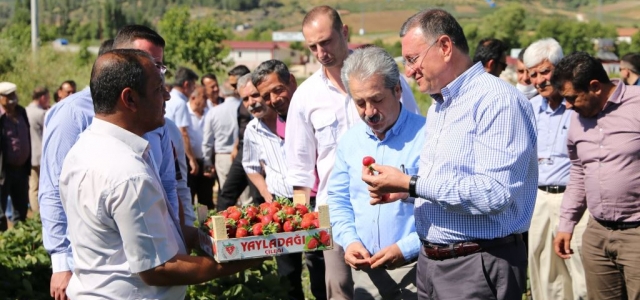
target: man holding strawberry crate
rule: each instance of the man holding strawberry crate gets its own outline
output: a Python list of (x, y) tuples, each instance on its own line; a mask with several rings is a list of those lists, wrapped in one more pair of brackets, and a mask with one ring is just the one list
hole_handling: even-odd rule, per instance
[[(351, 267), (354, 284), (354, 299), (417, 299), (416, 274), (416, 261), (420, 248), (420, 242), (415, 228), (413, 203), (400, 201), (384, 206), (369, 206), (370, 197), (366, 183), (362, 180), (363, 164), (367, 167), (377, 159), (379, 163), (398, 166), (410, 174), (416, 174), (419, 160), (419, 154), (424, 142), (425, 118), (406, 110), (399, 101), (402, 91), (397, 63), (385, 50), (377, 47), (356, 50), (347, 58), (342, 69), (341, 78), (363, 122), (348, 130), (338, 144), (335, 164), (328, 183), (328, 200), (335, 241), (345, 249), (344, 261)], [(369, 172), (376, 173), (372, 167)]]

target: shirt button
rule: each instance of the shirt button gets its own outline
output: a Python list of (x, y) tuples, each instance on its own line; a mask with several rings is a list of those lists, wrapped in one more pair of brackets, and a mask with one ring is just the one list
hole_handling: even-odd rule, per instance
[(603, 145), (600, 145), (600, 148), (603, 148)]

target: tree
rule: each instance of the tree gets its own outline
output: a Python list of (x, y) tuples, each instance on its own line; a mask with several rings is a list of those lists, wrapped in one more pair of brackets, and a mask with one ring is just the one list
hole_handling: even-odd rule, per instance
[(552, 37), (558, 41), (562, 47), (564, 53), (568, 54), (577, 51), (584, 51), (593, 55), (597, 52), (593, 44), (593, 39), (600, 38), (615, 38), (617, 35), (615, 28), (611, 26), (603, 25), (598, 22), (590, 22), (586, 23), (577, 21), (557, 18), (542, 20), (539, 24), (534, 35), (523, 38), (524, 44), (529, 44), (543, 38)]
[(171, 68), (175, 68), (180, 64), (186, 63), (194, 65), (198, 70), (205, 73), (214, 72), (221, 72), (229, 65), (224, 60), (230, 51), (223, 45), (223, 41), (227, 38), (225, 32), (210, 18), (203, 20), (190, 20), (190, 14), (187, 7), (175, 7), (168, 10), (159, 22), (159, 31), (166, 41), (168, 46), (165, 49), (165, 63)]
[(508, 48), (519, 47), (520, 43), (519, 39), (525, 28), (525, 21), (526, 15), (524, 7), (520, 4), (510, 3), (505, 6), (500, 8), (493, 13), (482, 18), (480, 25), (472, 24), (465, 26), (464, 31), (468, 41), (471, 56), (475, 51), (475, 49), (480, 40), (487, 38), (494, 38), (502, 40), (506, 44)]

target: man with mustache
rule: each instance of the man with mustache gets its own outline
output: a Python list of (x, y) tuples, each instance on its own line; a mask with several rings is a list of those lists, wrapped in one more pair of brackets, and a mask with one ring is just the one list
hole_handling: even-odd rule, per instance
[[(248, 97), (246, 103), (243, 95), (243, 101), (255, 118), (248, 124), (245, 133), (245, 145), (243, 155), (243, 166), (249, 178), (253, 182), (267, 202), (271, 202), (275, 196), (279, 196), (293, 199), (293, 186), (286, 181), (286, 177), (288, 170), (286, 163), (288, 159), (285, 155), (285, 139), (284, 134), (291, 98), (297, 87), (296, 80), (283, 62), (276, 60), (269, 60), (260, 64), (251, 75), (251, 82), (247, 83), (243, 91)], [(292, 287), (289, 293), (291, 299), (304, 299), (301, 276), (302, 272), (302, 255), (298, 253), (276, 257), (279, 275), (288, 277)], [(327, 299), (324, 281), (325, 275), (325, 268), (322, 251), (304, 252), (306, 264), (310, 274), (311, 291), (316, 299)], [(259, 173), (264, 169), (266, 173), (266, 181)], [(315, 197), (310, 197), (311, 205), (315, 204)]]
[(356, 50), (347, 58), (342, 69), (342, 81), (353, 101), (363, 122), (356, 125), (346, 132), (337, 147), (335, 164), (328, 185), (328, 199), (334, 240), (345, 249), (345, 262), (350, 266), (354, 285), (354, 299), (417, 299), (416, 274), (416, 262), (421, 245), (415, 227), (413, 202), (400, 201), (380, 206), (368, 205), (369, 195), (366, 183), (361, 179), (363, 166), (361, 160), (367, 155), (382, 163), (399, 166), (409, 175), (417, 174), (420, 152), (424, 144), (425, 132), (425, 117), (406, 111), (399, 101), (401, 90), (397, 63), (385, 50), (377, 47)]
[(566, 142), (572, 113), (571, 104), (566, 102), (550, 81), (556, 65), (563, 57), (562, 49), (558, 42), (550, 37), (535, 42), (528, 47), (524, 55), (524, 60), (532, 83), (540, 94), (530, 100), (536, 117), (538, 133), (538, 165), (539, 173), (537, 198), (528, 235), (529, 241), (528, 257), (532, 297), (536, 299), (585, 299), (587, 294), (582, 263), (580, 259), (580, 244), (588, 216), (584, 217), (575, 227), (573, 245), (579, 254), (565, 261), (553, 254), (553, 239), (559, 223), (559, 210), (569, 177), (570, 160), (567, 151)]
[[(285, 145), (289, 172), (287, 181), (294, 186), (294, 192), (309, 200), (313, 187), (317, 182), (317, 204), (325, 204), (327, 200), (327, 184), (334, 162), (337, 143), (343, 134), (350, 128), (360, 122), (358, 114), (340, 78), (340, 71), (344, 61), (350, 53), (348, 41), (349, 28), (342, 23), (340, 16), (334, 8), (327, 6), (318, 6), (309, 11), (302, 22), (302, 31), (308, 48), (322, 66), (298, 88), (291, 102), (291, 109), (287, 128)], [(326, 277), (328, 297), (332, 299), (352, 299), (353, 288), (350, 268), (344, 262), (344, 250), (336, 246), (334, 250), (324, 251), (325, 260), (332, 272)], [(409, 112), (420, 113), (410, 88), (404, 78), (400, 78), (402, 89), (401, 103)]]
[[(640, 110), (640, 87), (626, 85), (618, 79), (610, 80), (600, 61), (584, 52), (578, 52), (565, 57), (557, 66), (551, 80), (554, 86), (577, 111), (571, 117), (571, 127), (568, 134), (568, 150), (571, 161), (570, 180), (562, 202), (558, 232), (554, 241), (555, 253), (564, 259), (571, 259), (579, 254), (574, 252), (577, 246), (581, 248), (589, 299), (640, 299), (640, 251), (640, 181), (640, 120), (637, 115)], [(587, 209), (592, 216), (582, 237), (582, 245), (573, 243), (572, 239), (577, 233), (576, 226), (586, 214)]]

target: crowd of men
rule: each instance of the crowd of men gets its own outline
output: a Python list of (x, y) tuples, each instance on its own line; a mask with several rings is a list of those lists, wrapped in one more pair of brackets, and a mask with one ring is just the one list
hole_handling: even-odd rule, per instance
[[(347, 40), (350, 31), (334, 8), (319, 5), (308, 12), (301, 24), (306, 46), (323, 66), (300, 85), (282, 61), (267, 60), (251, 71), (245, 66), (232, 67), (223, 85), (213, 73), (200, 76), (184, 66), (174, 71), (172, 86), (165, 83), (164, 38), (145, 26), (129, 25), (121, 29), (113, 41), (104, 44), (91, 72), (90, 86), (76, 93), (65, 92), (73, 82), (65, 82), (55, 94), (61, 100), (49, 109), (49, 92), (44, 88), (35, 89), (32, 103), (25, 109), (18, 105), (14, 83), (0, 82), (0, 125), (3, 163), (2, 212), (6, 209), (7, 195), (13, 200), (15, 221), (25, 218), (28, 205), (41, 212), (44, 245), (52, 258), (51, 296), (57, 299), (184, 299), (187, 285), (200, 283), (258, 265), (260, 259), (219, 264), (210, 257), (188, 255), (199, 244), (193, 207), (195, 201), (212, 209), (272, 201), (277, 197), (303, 197), (311, 207), (329, 204), (335, 249), (277, 256), (278, 275), (289, 278), (289, 299), (304, 299), (301, 277), (303, 258), (310, 275), (311, 291), (316, 299), (520, 299), (527, 288), (527, 269), (533, 299), (640, 299), (639, 263), (640, 201), (640, 121), (634, 108), (640, 108), (640, 54), (622, 56), (620, 79), (610, 79), (599, 61), (583, 51), (566, 55), (553, 37), (539, 40), (522, 50), (518, 58), (516, 87), (499, 78), (506, 67), (506, 45), (495, 38), (482, 39), (472, 57), (460, 24), (445, 10), (428, 9), (411, 16), (400, 28), (404, 73), (387, 51), (372, 45), (349, 51)], [(435, 99), (426, 119), (420, 112), (405, 77), (413, 79), (421, 92)], [(370, 168), (361, 165), (364, 156), (376, 158)], [(217, 204), (212, 199), (215, 179), (219, 186)]]

